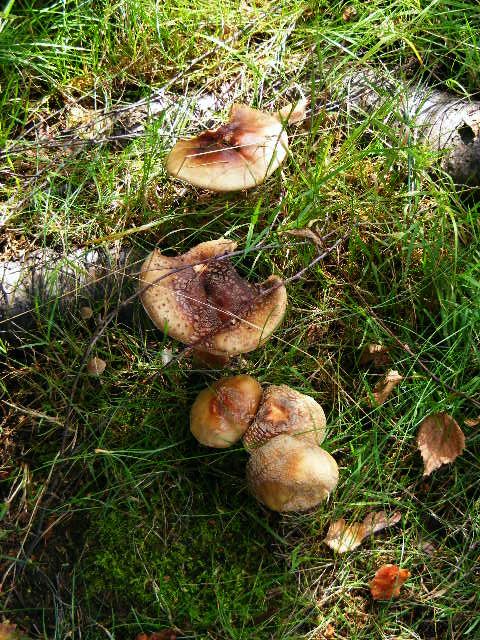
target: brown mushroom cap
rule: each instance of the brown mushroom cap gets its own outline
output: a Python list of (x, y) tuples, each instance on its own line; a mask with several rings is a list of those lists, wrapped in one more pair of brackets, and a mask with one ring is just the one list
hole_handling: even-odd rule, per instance
[(251, 491), (256, 498), (270, 509), (281, 512), (292, 511), (302, 511), (312, 508), (328, 497), (337, 485), (338, 479), (338, 467), (332, 456), (319, 447), (292, 436), (281, 435), (271, 439), (262, 446), (254, 450), (247, 464), (247, 481)]
[(285, 159), (288, 147), (288, 138), (278, 115), (266, 113), (242, 104), (234, 104), (231, 109), (229, 121), (215, 130), (208, 130), (193, 138), (178, 141), (167, 158), (167, 171), (172, 175), (199, 187), (219, 192), (235, 191), (252, 188), (260, 184), (275, 171)]
[(253, 422), (246, 432), (243, 438), (244, 444), (247, 449), (254, 449), (272, 438), (281, 434), (294, 435), (313, 444), (320, 445), (325, 437), (326, 418), (322, 407), (311, 397), (301, 393), (285, 385), (272, 385), (265, 390), (261, 404)]
[(235, 355), (251, 351), (267, 340), (284, 317), (287, 299), (285, 287), (277, 276), (271, 276), (262, 284), (254, 285), (241, 278), (228, 260), (211, 260), (234, 250), (237, 244), (224, 238), (200, 244), (181, 256), (167, 257), (158, 250), (154, 250), (143, 264), (140, 275), (141, 301), (154, 324), (175, 338), (187, 344), (192, 344), (205, 351), (218, 355)]
[(190, 416), (190, 428), (192, 433), (200, 443), (210, 447), (225, 448), (238, 441), (242, 436), (253, 419), (258, 407), (262, 394), (261, 386), (255, 379), (247, 375), (241, 375), (221, 379), (212, 386), (201, 391), (192, 405)]

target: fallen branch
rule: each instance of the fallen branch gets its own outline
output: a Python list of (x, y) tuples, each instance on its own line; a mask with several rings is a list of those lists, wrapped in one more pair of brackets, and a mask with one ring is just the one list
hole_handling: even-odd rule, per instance
[(131, 250), (113, 246), (106, 249), (77, 249), (65, 255), (51, 249), (38, 250), (16, 260), (0, 262), (0, 336), (5, 335), (14, 336), (31, 327), (35, 320), (35, 312), (50, 304), (58, 304), (69, 307), (104, 297), (112, 290), (122, 290), (125, 280), (135, 263), (135, 258)]
[(441, 166), (455, 183), (473, 186), (480, 186), (480, 102), (464, 99), (426, 85), (409, 83), (394, 76), (389, 72), (380, 69), (362, 68), (349, 74), (344, 78), (339, 100), (349, 108), (360, 114), (370, 113), (388, 104), (392, 119), (396, 120), (398, 130), (421, 142), (433, 150), (442, 154)]

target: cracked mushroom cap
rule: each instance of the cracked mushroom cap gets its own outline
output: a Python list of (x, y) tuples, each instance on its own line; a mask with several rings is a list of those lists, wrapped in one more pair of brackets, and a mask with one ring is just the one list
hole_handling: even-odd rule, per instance
[(280, 512), (308, 510), (328, 498), (338, 483), (338, 467), (332, 456), (322, 449), (303, 440), (287, 435), (279, 435), (253, 451), (247, 465), (247, 481), (252, 493), (259, 501), (272, 510)]
[(208, 388), (201, 391), (192, 405), (190, 416), (190, 428), (192, 433), (201, 444), (211, 447), (220, 448), (228, 447), (241, 439), (254, 417), (262, 396), (262, 390), (260, 384), (253, 378), (247, 375), (240, 375), (221, 379)]
[(252, 188), (264, 182), (284, 161), (288, 148), (288, 139), (279, 116), (263, 112), (242, 104), (234, 104), (231, 109), (229, 121), (215, 130), (208, 130), (193, 138), (178, 141), (167, 158), (167, 171), (173, 176), (186, 181), (196, 186), (218, 192), (228, 192)]
[(255, 285), (242, 279), (228, 259), (219, 260), (215, 258), (233, 251), (237, 244), (224, 238), (199, 244), (183, 255), (173, 257), (165, 256), (158, 250), (154, 250), (145, 261), (140, 272), (141, 301), (152, 321), (159, 328), (180, 341), (212, 354), (230, 356), (252, 351), (265, 342), (282, 320), (286, 309), (287, 297), (285, 288), (280, 278), (271, 275), (263, 284)]
[(322, 407), (311, 397), (301, 393), (285, 385), (272, 385), (265, 390), (259, 409), (253, 422), (246, 432), (243, 438), (243, 443), (248, 450), (253, 449), (263, 444), (272, 438), (282, 434), (292, 435), (319, 446), (325, 438), (326, 419)]

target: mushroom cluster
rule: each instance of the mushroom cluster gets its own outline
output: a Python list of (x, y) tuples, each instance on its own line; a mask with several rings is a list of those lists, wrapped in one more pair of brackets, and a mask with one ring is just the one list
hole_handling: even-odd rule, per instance
[(317, 505), (329, 496), (338, 483), (338, 467), (332, 456), (320, 447), (325, 437), (326, 418), (321, 406), (312, 398), (285, 385), (271, 385), (263, 391), (255, 379), (245, 374), (221, 379), (200, 393), (192, 406), (190, 418), (191, 431), (198, 441), (207, 446), (221, 448), (227, 447), (243, 438), (244, 445), (251, 455), (247, 464), (247, 482), (252, 493), (258, 500), (271, 509), (279, 512), (307, 510)]
[(233, 241), (222, 238), (201, 243), (182, 255), (173, 257), (164, 255), (157, 248), (147, 257), (140, 271), (141, 302), (155, 325), (183, 343), (194, 346), (200, 351), (219, 356), (231, 356), (252, 351), (265, 342), (282, 320), (286, 309), (287, 299), (286, 289), (279, 277), (273, 275), (261, 284), (249, 283), (239, 275), (227, 257), (238, 246)]

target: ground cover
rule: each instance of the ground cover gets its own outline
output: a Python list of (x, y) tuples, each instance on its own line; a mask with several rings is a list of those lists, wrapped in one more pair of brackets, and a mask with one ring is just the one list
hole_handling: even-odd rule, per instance
[[(92, 319), (80, 318), (81, 299), (66, 309), (54, 301), (36, 307), (35, 321), (20, 345), (3, 338), (1, 485), (6, 499), (2, 512), (2, 613), (37, 638), (134, 638), (137, 633), (174, 627), (186, 637), (224, 639), (371, 638), (474, 638), (478, 636), (479, 429), (464, 422), (476, 418), (479, 388), (480, 256), (477, 195), (454, 185), (438, 167), (436, 154), (393, 126), (386, 106), (360, 121), (341, 105), (322, 109), (348, 70), (364, 64), (385, 65), (410, 82), (420, 81), (451, 90), (453, 95), (478, 97), (480, 15), (473, 3), (459, 0), (371, 2), (203, 2), (125, 0), (117, 2), (9, 2), (0, 20), (0, 147), (15, 139), (35, 143), (31, 149), (1, 156), (0, 198), (8, 218), (2, 230), (2, 260), (31, 248), (51, 247), (65, 253), (74, 248), (122, 242), (144, 256), (154, 245), (174, 253), (223, 234), (250, 248), (265, 239), (273, 247), (235, 259), (239, 271), (253, 279), (293, 275), (315, 258), (315, 245), (285, 232), (309, 227), (335, 240), (347, 234), (336, 250), (289, 287), (289, 311), (283, 324), (266, 346), (236, 360), (221, 373), (187, 357), (164, 364), (164, 346), (178, 355), (182, 348), (156, 330), (136, 304), (107, 328), (93, 350), (108, 366), (99, 379), (81, 375), (74, 395), (71, 390), (96, 326), (134, 288), (134, 283), (94, 303)], [(303, 91), (314, 101), (315, 116), (293, 131), (290, 158), (264, 185), (245, 193), (214, 196), (168, 179), (163, 164), (172, 142), (156, 119), (134, 140), (59, 148), (35, 144), (39, 138), (51, 140), (90, 114), (140, 100), (167, 83), (181, 103), (185, 96), (227, 93), (261, 108), (280, 107)], [(265, 383), (286, 383), (318, 399), (327, 414), (326, 448), (340, 464), (340, 485), (328, 503), (307, 514), (282, 516), (263, 509), (247, 492), (244, 478), (247, 455), (239, 446), (220, 452), (201, 448), (188, 433), (188, 411), (198, 391), (222, 375), (245, 372)], [(441, 410), (455, 416), (467, 436), (465, 454), (425, 479), (415, 441), (424, 416)], [(330, 523), (342, 517), (353, 523), (373, 510), (401, 511), (402, 521), (344, 555), (336, 555), (322, 542)], [(398, 601), (373, 603), (367, 587), (378, 566), (395, 562), (412, 572)], [(367, 401), (389, 367), (404, 377), (383, 405)], [(373, 342), (388, 346), (390, 363), (362, 365), (362, 347)], [(174, 135), (213, 124), (177, 121)], [(59, 456), (67, 419), (69, 448)]]

